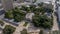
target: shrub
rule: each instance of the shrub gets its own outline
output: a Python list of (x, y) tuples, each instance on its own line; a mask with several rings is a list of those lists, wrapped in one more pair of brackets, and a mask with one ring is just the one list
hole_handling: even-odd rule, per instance
[(3, 30), (3, 34), (13, 34), (14, 30), (15, 32), (15, 27), (9, 26), (11, 25), (6, 25), (4, 29)]

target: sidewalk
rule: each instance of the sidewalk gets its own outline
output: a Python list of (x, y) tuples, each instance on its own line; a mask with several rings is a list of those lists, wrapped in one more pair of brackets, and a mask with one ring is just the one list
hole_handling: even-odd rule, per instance
[(20, 23), (18, 27), (16, 27), (16, 29), (14, 33), (12, 34), (20, 34), (20, 30), (21, 32), (25, 27), (23, 25), (25, 22), (24, 21)]
[(58, 23), (57, 22), (57, 18), (53, 13), (53, 26), (52, 31), (59, 30)]

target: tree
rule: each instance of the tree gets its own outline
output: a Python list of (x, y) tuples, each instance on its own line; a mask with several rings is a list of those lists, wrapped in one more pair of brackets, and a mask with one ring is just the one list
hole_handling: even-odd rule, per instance
[(23, 6), (19, 9), (26, 11), (28, 7), (24, 6)]
[(30, 10), (30, 7), (24, 6), (23, 6), (19, 9), (22, 10), (23, 10), (27, 12), (27, 14)]
[(10, 12), (10, 10), (5, 13), (5, 18), (12, 19), (13, 18), (12, 9)]
[(6, 25), (4, 29), (3, 30), (3, 34), (13, 34), (13, 33), (15, 30), (15, 28), (9, 25)]
[(42, 2), (37, 4), (39, 5), (38, 6), (42, 7), (44, 3)]
[(26, 29), (23, 29), (21, 32), (21, 34), (28, 34)]
[(36, 5), (30, 5), (30, 9), (32, 12), (36, 11)]
[(32, 20), (32, 22), (36, 27), (40, 27), (50, 29), (53, 25), (53, 21), (52, 23), (51, 18), (49, 18), (45, 15), (35, 15)]
[(12, 19), (14, 19), (14, 21), (18, 22), (24, 19), (24, 18), (26, 14), (26, 13), (21, 10), (17, 7), (13, 8), (15, 9), (10, 10), (5, 13), (5, 18)]
[(19, 10), (15, 10), (17, 9), (13, 10), (14, 21), (18, 22), (24, 19), (24, 18), (26, 14), (27, 13), (22, 12), (24, 11)]

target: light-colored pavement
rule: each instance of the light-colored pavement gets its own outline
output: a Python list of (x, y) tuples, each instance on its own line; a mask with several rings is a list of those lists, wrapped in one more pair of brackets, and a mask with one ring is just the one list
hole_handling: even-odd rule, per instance
[(10, 25), (14, 27), (17, 27), (13, 25), (4, 21), (5, 25), (4, 23), (3, 29), (6, 25)]
[(55, 7), (56, 9), (56, 5), (55, 1), (57, 0), (53, 0), (52, 4), (54, 5), (53, 8), (54, 11), (53, 14), (52, 13), (53, 17), (53, 26), (52, 31), (59, 30), (57, 19), (57, 17), (58, 16), (54, 15), (54, 12), (57, 12), (56, 11)]
[(57, 22), (57, 18), (54, 14), (53, 16), (53, 26), (52, 31), (59, 30), (58, 23)]
[(18, 27), (16, 27), (16, 31), (12, 34), (21, 34), (20, 31), (22, 31), (25, 27), (23, 25), (25, 22), (24, 21), (20, 23)]
[[(0, 26), (3, 30), (4, 29), (6, 25), (10, 25), (16, 28), (17, 27), (9, 23), (6, 23), (4, 20), (3, 23), (4, 21), (4, 26)], [(2, 30), (0, 30), (0, 34), (2, 34)]]

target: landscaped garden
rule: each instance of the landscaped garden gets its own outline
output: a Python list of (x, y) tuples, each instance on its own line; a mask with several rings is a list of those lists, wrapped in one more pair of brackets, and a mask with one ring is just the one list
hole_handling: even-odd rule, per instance
[[(37, 6), (35, 5), (27, 5), (30, 7), (25, 6), (21, 6), (21, 8), (15, 7), (14, 9), (6, 11), (5, 16), (4, 17), (8, 19), (13, 19), (14, 22), (19, 22), (27, 19), (24, 18), (27, 18), (25, 17), (27, 13), (34, 13), (34, 17), (33, 15), (31, 23), (36, 27), (39, 28), (47, 29), (51, 29), (53, 25), (53, 16), (52, 15), (53, 11), (53, 7), (50, 3), (50, 5), (46, 5), (49, 7), (45, 7), (47, 6), (43, 3), (38, 4)], [(15, 28), (9, 25), (6, 25), (4, 29), (3, 30), (3, 34), (12, 34), (15, 30)], [(21, 32), (21, 34), (28, 34), (26, 29), (23, 29)], [(39, 33), (39, 34), (43, 34), (44, 31), (42, 29)], [(25, 23), (26, 24), (22, 25), (26, 27), (28, 23), (29, 22), (25, 22)], [(4, 24), (1, 20), (0, 23), (2, 26)], [(33, 1), (33, 3), (34, 3), (34, 2)], [(51, 6), (51, 7), (50, 8), (50, 6)]]
[(14, 21), (18, 22), (24, 19), (24, 18), (26, 14), (27, 13), (22, 12), (24, 11), (19, 10), (19, 8), (15, 7), (15, 9), (7, 11), (5, 14), (5, 18), (12, 19), (14, 19)]
[[(53, 13), (53, 7), (50, 7), (50, 6), (53, 6), (50, 4), (50, 6), (49, 7), (46, 7), (46, 5), (44, 3), (38, 4), (38, 6), (35, 5), (29, 5), (29, 7), (26, 6), (23, 6), (21, 8), (18, 8), (16, 7), (14, 9), (10, 10), (5, 13), (5, 18), (8, 18), (8, 19), (14, 19), (14, 21), (19, 22), (25, 19), (25, 17), (27, 13), (31, 12), (32, 13), (36, 14), (32, 17), (32, 22), (34, 24), (35, 27), (39, 27), (39, 28), (41, 27), (46, 29), (51, 29), (53, 25), (53, 16), (52, 16), (52, 13)], [(27, 23), (24, 24), (25, 27), (27, 25)], [(50, 18), (49, 15), (50, 15)], [(48, 14), (46, 15), (46, 14)], [(45, 6), (44, 5), (45, 5)], [(47, 15), (48, 15), (48, 16)]]
[(53, 22), (52, 18), (49, 18), (45, 15), (35, 15), (33, 18), (33, 19), (32, 23), (37, 27), (48, 28), (48, 29), (52, 27), (53, 25), (53, 24), (52, 20)]

